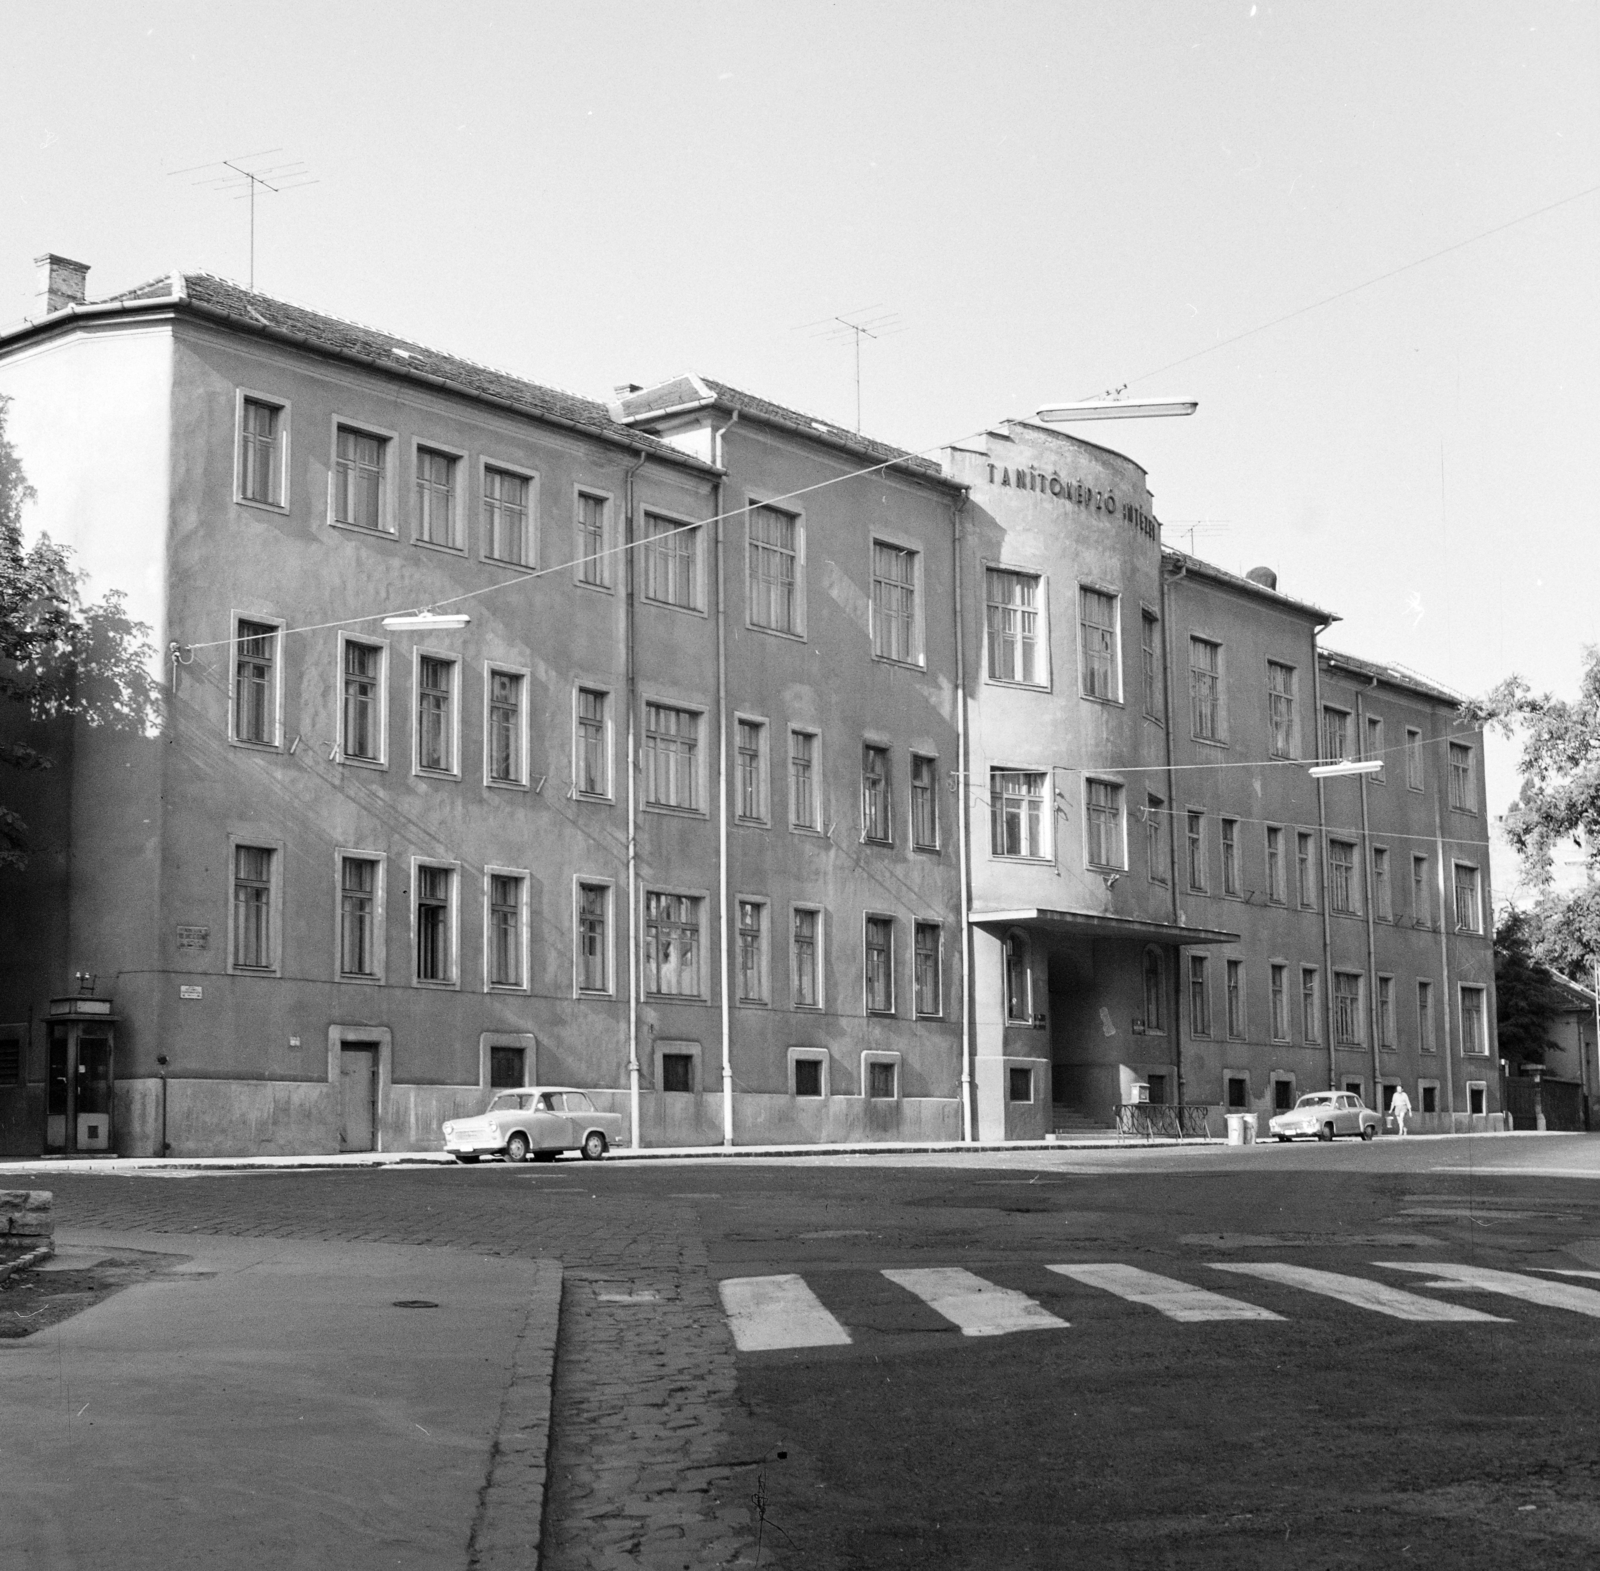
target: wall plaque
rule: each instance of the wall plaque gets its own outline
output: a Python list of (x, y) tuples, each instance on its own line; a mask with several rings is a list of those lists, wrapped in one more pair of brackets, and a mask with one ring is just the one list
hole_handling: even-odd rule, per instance
[(207, 950), (209, 945), (209, 928), (204, 926), (180, 926), (176, 929), (179, 949), (198, 950)]

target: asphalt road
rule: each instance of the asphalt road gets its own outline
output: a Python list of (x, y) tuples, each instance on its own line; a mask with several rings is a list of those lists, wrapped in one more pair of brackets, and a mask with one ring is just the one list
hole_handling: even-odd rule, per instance
[[(1250, 1148), (680, 1162), (160, 1176), (51, 1175), (60, 1225), (440, 1244), (486, 1253), (560, 1256), (568, 1281), (557, 1376), (546, 1566), (753, 1564), (758, 1530), (763, 1565), (809, 1568), (1106, 1567), (1595, 1566), (1600, 1552), (1600, 1138), (1548, 1136)], [(645, 1557), (608, 1529), (627, 1497), (701, 1522), (672, 1557)], [(630, 1370), (650, 1368), (653, 1395), (635, 1405)], [(693, 1467), (684, 1458), (685, 1432), (704, 1441)]]

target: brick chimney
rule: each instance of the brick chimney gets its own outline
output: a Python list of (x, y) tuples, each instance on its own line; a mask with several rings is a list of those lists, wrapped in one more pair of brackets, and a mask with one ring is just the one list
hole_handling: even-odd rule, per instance
[(35, 258), (39, 282), (38, 294), (47, 315), (68, 308), (68, 306), (86, 303), (86, 282), (89, 265), (54, 254), (48, 253)]

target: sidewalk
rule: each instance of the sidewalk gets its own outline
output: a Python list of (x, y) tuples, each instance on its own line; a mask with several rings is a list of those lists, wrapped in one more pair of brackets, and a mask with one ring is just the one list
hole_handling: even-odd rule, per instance
[(157, 1275), (25, 1340), (0, 1342), (0, 1453), (7, 1457), (2, 1571), (113, 1565), (132, 1571), (185, 1571), (231, 1565), (307, 1568), (531, 1568), (537, 1565), (561, 1279), (560, 1265), (427, 1247), (66, 1230), (58, 1235), (55, 1269), (83, 1268), (131, 1249), (166, 1257)]

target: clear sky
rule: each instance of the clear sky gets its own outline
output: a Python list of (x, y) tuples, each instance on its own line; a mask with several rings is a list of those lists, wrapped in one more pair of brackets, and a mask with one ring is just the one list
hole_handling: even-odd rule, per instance
[[(7, 83), (0, 97), (0, 322), (33, 311), (33, 255), (51, 249), (90, 263), (92, 297), (178, 267), (246, 277), (246, 207), (171, 170), (271, 148), (305, 162), (319, 182), (260, 202), (257, 287), (591, 396), (694, 368), (842, 424), (855, 421), (852, 351), (806, 325), (870, 307), (900, 327), (862, 351), (864, 426), (872, 434), (922, 450), (1037, 406), (1118, 386), (1199, 397), (1196, 418), (1091, 429), (1147, 466), (1168, 540), (1236, 570), (1271, 564), (1284, 590), (1342, 614), (1328, 641), (1476, 693), (1511, 671), (1570, 693), (1600, 598), (1595, 465), (1600, 393), (1600, 7), (1595, 0), (1412, 0), (1396, 3), (1129, 0), (800, 4), (275, 1), (274, 5), (0, 0)], [(1469, 239), (1458, 249), (1232, 344), (1224, 341)], [(1491, 755), (1491, 808), (1514, 791), (1514, 751)]]

